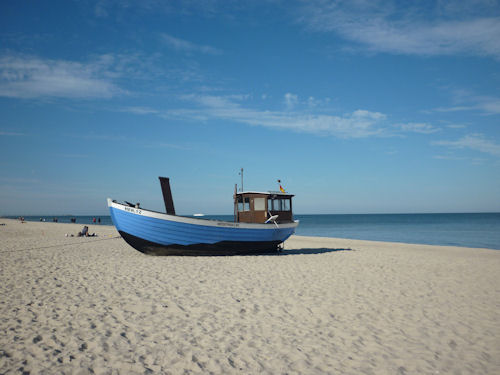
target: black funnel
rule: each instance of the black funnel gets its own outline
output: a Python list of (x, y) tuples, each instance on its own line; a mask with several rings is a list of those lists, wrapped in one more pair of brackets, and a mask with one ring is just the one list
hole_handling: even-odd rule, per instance
[(175, 215), (175, 210), (171, 191), (170, 187), (169, 178), (163, 177), (159, 177), (160, 182), (163, 195), (164, 203), (165, 203), (166, 213), (171, 215)]

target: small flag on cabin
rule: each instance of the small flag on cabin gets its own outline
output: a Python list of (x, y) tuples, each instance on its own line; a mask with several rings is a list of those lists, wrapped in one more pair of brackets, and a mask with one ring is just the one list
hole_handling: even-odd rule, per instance
[(285, 193), (285, 189), (281, 186), (281, 180), (278, 180), (280, 191), (283, 193)]

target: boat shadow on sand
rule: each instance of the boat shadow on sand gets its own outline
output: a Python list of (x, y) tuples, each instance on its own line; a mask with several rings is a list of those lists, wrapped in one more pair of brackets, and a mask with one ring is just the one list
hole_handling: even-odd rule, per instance
[(285, 249), (279, 252), (254, 252), (246, 254), (234, 254), (240, 256), (279, 256), (300, 255), (304, 255), (323, 254), (335, 252), (348, 251), (356, 251), (350, 248), (304, 248), (302, 249)]
[(321, 254), (334, 252), (347, 251), (353, 251), (353, 249), (349, 248), (305, 248), (303, 249), (288, 249), (290, 250), (285, 249), (280, 252), (279, 252), (274, 255), (293, 255), (314, 254)]
[[(233, 253), (229, 252), (223, 254), (219, 253), (207, 254), (209, 253), (201, 254), (168, 254), (171, 256), (204, 257), (224, 257), (243, 256), (247, 257), (258, 256), (279, 256), (302, 255), (313, 255), (330, 253), (346, 251), (357, 251), (350, 248), (303, 248), (301, 249), (286, 249), (279, 251), (263, 251), (255, 252), (257, 251), (238, 253)], [(159, 256), (161, 257), (165, 254), (161, 254), (149, 252), (145, 254), (148, 256)]]

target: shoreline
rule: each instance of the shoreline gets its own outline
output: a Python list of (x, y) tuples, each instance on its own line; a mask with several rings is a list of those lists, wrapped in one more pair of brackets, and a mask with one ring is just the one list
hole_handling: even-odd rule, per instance
[[(294, 234), (285, 242), (285, 248), (287, 242), (296, 238), (315, 239), (342, 241), (347, 241), (351, 243), (359, 242), (360, 244), (364, 243), (369, 245), (370, 243), (381, 244), (388, 244), (392, 246), (397, 245), (423, 246), (432, 247), (438, 247), (451, 248), (455, 247), (463, 249), (488, 250), (493, 251), (499, 251), (500, 249), (481, 247), (474, 247), (458, 245), (452, 245), (430, 244), (392, 241), (370, 240), (357, 239), (340, 237), (330, 237), (310, 235), (311, 236), (306, 236)], [(25, 223), (54, 224), (81, 226), (89, 225), (89, 232), (94, 233), (93, 229), (104, 228), (109, 228), (106, 230), (115, 230), (116, 232), (114, 225), (93, 223), (73, 223), (45, 221), (46, 222), (34, 221), (25, 221)], [(22, 222), (18, 219), (6, 218), (0, 218), (0, 225), (2, 220), (20, 223)], [(79, 230), (75, 232), (78, 233)]]
[(500, 253), (490, 249), (408, 244), (318, 237), (294, 236), (287, 240), (283, 254), (209, 257), (147, 256), (133, 249), (122, 240), (112, 225), (89, 225), (90, 232), (96, 232), (99, 237), (65, 237), (66, 233), (80, 232), (83, 224), (28, 222), (1, 219), (8, 225), (0, 226), (0, 373), (29, 371), (33, 373), (90, 373), (106, 374), (183, 373), (289, 373), (398, 374), (425, 373), (491, 374), (500, 372)]

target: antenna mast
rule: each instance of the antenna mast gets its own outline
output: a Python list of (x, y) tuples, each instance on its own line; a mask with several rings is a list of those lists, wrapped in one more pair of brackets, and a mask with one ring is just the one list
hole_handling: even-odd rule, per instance
[(241, 191), (244, 191), (243, 184), (243, 171), (244, 171), (242, 167), (241, 170), (239, 174), (241, 175)]

